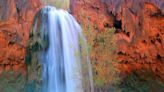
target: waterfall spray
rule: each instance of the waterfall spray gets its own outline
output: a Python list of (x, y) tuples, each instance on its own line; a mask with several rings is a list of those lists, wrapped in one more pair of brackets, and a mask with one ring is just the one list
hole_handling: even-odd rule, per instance
[(54, 8), (56, 7), (49, 6), (45, 6), (39, 13), (37, 18), (34, 23), (33, 31), (39, 31), (40, 33), (39, 35), (42, 40), (48, 43), (47, 47), (42, 52), (41, 50), (40, 59), (42, 66), (42, 81), (41, 92), (93, 92), (93, 83), (91, 67), (87, 50), (87, 45), (86, 40), (82, 33), (81, 27), (80, 26), (76, 21), (73, 16), (66, 11), (59, 9)]

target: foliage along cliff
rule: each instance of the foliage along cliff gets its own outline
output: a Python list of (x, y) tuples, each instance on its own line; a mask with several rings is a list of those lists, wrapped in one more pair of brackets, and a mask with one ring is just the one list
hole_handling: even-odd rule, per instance
[[(164, 0), (71, 0), (71, 7), (72, 13), (83, 27), (85, 31), (86, 36), (91, 47), (92, 47), (90, 53), (93, 66), (95, 86), (98, 88), (99, 92), (107, 92), (104, 90), (98, 87), (102, 86), (101, 85), (110, 87), (108, 86), (111, 80), (118, 80), (114, 78), (120, 75), (123, 79), (123, 85), (119, 85), (124, 88), (124, 84), (128, 84), (130, 91), (124, 91), (127, 92), (149, 92), (149, 87), (151, 90), (151, 92), (161, 92), (159, 87), (151, 85), (143, 84), (146, 83), (151, 84), (156, 83), (149, 80), (164, 80), (164, 66), (163, 68), (164, 62)], [(100, 41), (95, 39), (100, 38), (104, 35), (108, 35), (105, 30), (113, 28), (114, 27), (116, 29), (114, 35), (116, 46), (112, 46), (109, 36), (105, 37)], [(111, 68), (108, 67), (112, 65), (106, 62), (111, 62), (113, 59), (109, 58), (114, 56), (118, 59), (115, 60), (117, 69), (114, 68), (115, 72), (119, 70), (119, 75), (114, 75), (112, 79), (110, 74)], [(112, 55), (108, 53), (113, 51), (110, 48), (116, 49)], [(104, 46), (101, 48), (99, 44), (103, 42)], [(145, 82), (139, 81), (143, 79)], [(151, 78), (147, 77), (151, 75)], [(128, 82), (130, 79), (131, 83)], [(103, 34), (100, 36), (98, 35)], [(101, 80), (98, 79), (101, 78)]]

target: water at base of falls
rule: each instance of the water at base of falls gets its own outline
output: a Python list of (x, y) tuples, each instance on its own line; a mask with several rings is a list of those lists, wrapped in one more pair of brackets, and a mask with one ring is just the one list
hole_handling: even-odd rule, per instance
[(42, 78), (42, 83), (41, 92), (93, 92), (92, 78), (91, 67), (87, 54), (83, 52), (87, 52), (87, 48), (86, 41), (82, 34), (81, 28), (72, 15), (71, 15), (67, 12), (63, 10), (57, 10), (56, 8), (49, 6), (45, 6), (41, 11), (41, 26), (40, 31), (45, 34), (42, 35), (49, 35), (47, 36), (48, 42), (48, 48), (44, 51), (42, 56), (41, 58), (41, 62), (43, 67)]

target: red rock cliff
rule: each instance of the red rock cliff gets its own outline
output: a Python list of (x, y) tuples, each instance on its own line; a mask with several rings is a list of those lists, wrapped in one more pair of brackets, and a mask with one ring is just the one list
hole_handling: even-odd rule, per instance
[[(93, 27), (92, 31), (92, 35), (98, 31), (103, 31), (107, 27), (112, 28), (110, 27), (115, 27), (116, 29), (115, 38), (116, 36), (118, 48), (117, 52), (119, 63), (119, 67), (122, 72), (123, 75), (142, 68), (151, 68), (156, 74), (158, 76), (163, 80), (164, 80), (164, 30), (164, 1), (162, 0), (72, 0), (71, 7), (72, 12), (81, 24), (91, 25)], [(92, 61), (102, 62), (102, 56), (93, 56), (93, 58), (91, 54), (91, 57)], [(96, 27), (95, 29), (95, 25), (97, 25)], [(90, 22), (87, 21), (92, 21)]]
[(35, 15), (37, 11), (41, 8), (42, 5), (39, 0), (0, 0), (0, 72), (4, 70), (12, 70), (24, 72), (25, 68), (24, 60), (26, 44), (28, 40), (29, 31)]
[[(164, 0), (71, 0), (71, 11), (81, 24), (89, 25), (89, 29), (91, 28), (92, 36), (96, 37), (99, 31), (103, 32), (107, 28), (116, 27), (117, 31), (115, 35), (117, 42), (118, 46), (119, 46), (117, 51), (118, 59), (120, 63), (120, 67), (124, 74), (128, 73), (132, 71), (143, 67), (146, 68), (150, 67), (161, 79), (164, 79), (164, 68), (162, 67), (164, 62)], [(20, 70), (25, 71), (24, 59), (25, 53), (25, 48), (28, 40), (29, 30), (33, 21), (34, 17), (36, 13), (42, 6), (39, 0), (0, 0), (0, 71), (7, 70)], [(97, 63), (102, 62), (108, 59), (108, 55), (104, 54), (105, 53), (101, 54), (99, 49), (95, 45), (94, 41), (91, 41), (94, 51), (93, 50), (94, 55), (91, 55), (91, 60)]]

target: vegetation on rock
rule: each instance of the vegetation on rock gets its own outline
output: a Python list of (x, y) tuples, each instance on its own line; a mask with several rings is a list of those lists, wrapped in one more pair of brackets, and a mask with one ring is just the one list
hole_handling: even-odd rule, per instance
[(23, 92), (24, 86), (26, 82), (25, 76), (24, 76), (19, 72), (7, 71), (3, 71), (0, 75), (0, 92)]
[[(86, 37), (89, 44), (89, 53), (90, 53), (93, 70), (94, 85), (96, 90), (100, 90), (97, 92), (100, 92), (104, 90), (107, 90), (116, 89), (116, 86), (115, 86), (119, 81), (119, 71), (116, 67), (117, 62), (116, 57), (117, 56), (114, 56), (115, 51), (117, 48), (117, 46), (115, 42), (114, 36), (115, 28), (105, 28), (103, 31), (99, 32), (95, 32), (96, 25), (94, 26), (90, 25), (82, 24), (82, 27), (84, 31), (84, 33)], [(108, 88), (111, 87), (110, 89)]]
[(144, 69), (140, 70), (137, 70), (126, 76), (119, 85), (119, 87), (121, 91), (122, 92), (164, 92), (164, 82), (163, 84), (160, 80), (151, 69)]

